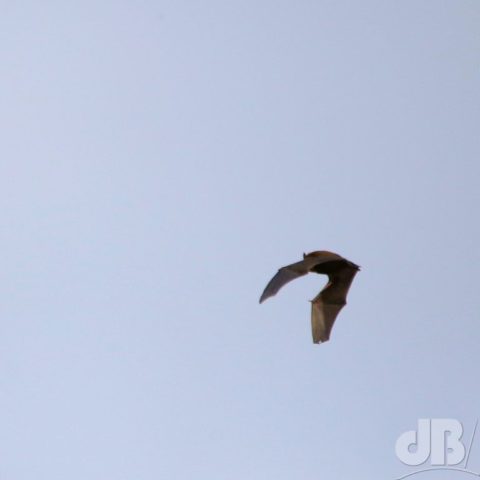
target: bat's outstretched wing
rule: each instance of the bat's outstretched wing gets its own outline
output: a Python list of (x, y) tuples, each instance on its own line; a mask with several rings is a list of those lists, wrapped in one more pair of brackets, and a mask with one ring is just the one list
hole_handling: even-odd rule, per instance
[(333, 272), (329, 273), (329, 281), (326, 286), (312, 301), (312, 305), (311, 318), (313, 342), (318, 343), (324, 342), (329, 340), (330, 334), (337, 316), (346, 303), (346, 298), (351, 284), (358, 270), (357, 266), (348, 262), (346, 262)]
[(275, 276), (270, 280), (260, 298), (259, 302), (261, 303), (268, 298), (277, 294), (278, 291), (287, 283), (301, 276), (305, 275), (309, 272), (310, 262), (301, 261), (296, 263), (280, 268)]
[(304, 255), (303, 261), (280, 268), (276, 275), (269, 282), (260, 298), (260, 303), (277, 293), (287, 283), (310, 272), (328, 275), (329, 280), (326, 286), (312, 301), (312, 308), (311, 317), (313, 341), (319, 343), (329, 340), (330, 334), (338, 314), (346, 303), (346, 298), (351, 284), (359, 268), (356, 264), (347, 260), (339, 255), (328, 251), (316, 251)]

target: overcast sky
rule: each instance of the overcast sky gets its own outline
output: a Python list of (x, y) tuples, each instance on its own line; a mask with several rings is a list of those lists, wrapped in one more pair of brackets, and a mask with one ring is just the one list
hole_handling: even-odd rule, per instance
[[(419, 418), (454, 418), (463, 421), (467, 440), (480, 413), (479, 363), (480, 189), (480, 4), (477, 0), (256, 1), (186, 0), (91, 1), (73, 2), (24, 0), (2, 4), (0, 20), (0, 245), (2, 267), (0, 271), (0, 480), (249, 480), (392, 479), (412, 471), (395, 457), (395, 440), (405, 431), (415, 429)], [(317, 294), (327, 278), (312, 274), (286, 286), (276, 298), (257, 304), (264, 286), (280, 266), (299, 260), (303, 252), (323, 249), (335, 251), (361, 266), (328, 344), (312, 345), (308, 301)], [(468, 468), (480, 472), (480, 438), (472, 448)]]

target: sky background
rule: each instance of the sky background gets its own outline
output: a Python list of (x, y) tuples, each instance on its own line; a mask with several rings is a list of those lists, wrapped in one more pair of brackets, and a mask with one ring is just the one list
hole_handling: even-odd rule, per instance
[[(370, 1), (128, 1), (36, 2), (28, 0), (2, 3), (0, 21), (0, 247), (2, 262), (0, 274), (0, 480), (244, 480), (391, 479), (412, 471), (395, 457), (395, 441), (402, 432), (415, 429), (418, 418), (455, 418), (463, 422), (467, 439), (480, 412), (479, 362), (480, 190), (480, 4), (477, 0)], [(289, 284), (279, 295), (259, 306), (258, 297), (277, 268), (300, 259), (303, 252), (325, 249), (335, 251), (363, 267), (351, 287), (348, 306), (340, 313), (328, 344), (312, 345), (309, 302), (327, 280), (314, 274)], [(480, 472), (480, 438), (472, 449), (468, 468)], [(454, 478), (450, 472), (421, 478)]]

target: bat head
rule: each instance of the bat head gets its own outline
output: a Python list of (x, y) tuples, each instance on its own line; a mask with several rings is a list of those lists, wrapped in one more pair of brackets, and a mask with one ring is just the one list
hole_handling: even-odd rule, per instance
[(306, 257), (313, 257), (322, 256), (326, 254), (331, 254), (331, 252), (325, 251), (314, 251), (309, 253), (308, 254), (304, 253), (303, 252), (303, 256), (304, 260)]

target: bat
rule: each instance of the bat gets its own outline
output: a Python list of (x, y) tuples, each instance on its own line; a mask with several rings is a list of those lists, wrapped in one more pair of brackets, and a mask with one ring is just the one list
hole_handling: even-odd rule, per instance
[(347, 295), (356, 273), (360, 270), (359, 266), (335, 253), (327, 251), (315, 251), (308, 254), (303, 253), (303, 260), (280, 268), (276, 274), (269, 282), (260, 298), (260, 303), (277, 294), (280, 289), (289, 282), (310, 272), (328, 275), (328, 283), (311, 302), (311, 318), (313, 342), (320, 343), (328, 341), (335, 321), (340, 311), (346, 304)]

